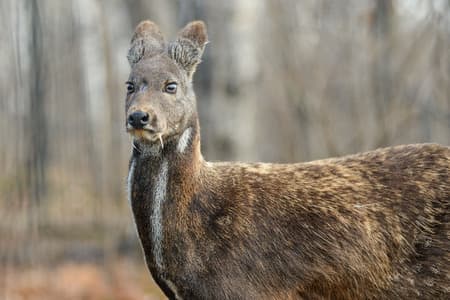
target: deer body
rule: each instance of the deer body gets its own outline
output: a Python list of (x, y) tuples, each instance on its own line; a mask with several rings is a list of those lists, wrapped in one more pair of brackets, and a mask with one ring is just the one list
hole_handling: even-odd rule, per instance
[(134, 138), (128, 181), (129, 198), (148, 267), (154, 279), (170, 299), (444, 299), (450, 297), (450, 213), (450, 148), (429, 144), (393, 147), (341, 158), (295, 164), (234, 163), (211, 163), (204, 160), (200, 151), (200, 131), (191, 80), (207, 39), (204, 24), (200, 22), (189, 23), (181, 32), (177, 41), (167, 46), (155, 24), (146, 21), (138, 25), (129, 54), (132, 70), (126, 108), (128, 119), (127, 128)]

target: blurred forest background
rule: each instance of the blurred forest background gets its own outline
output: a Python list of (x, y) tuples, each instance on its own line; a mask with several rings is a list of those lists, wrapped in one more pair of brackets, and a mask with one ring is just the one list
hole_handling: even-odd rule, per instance
[(195, 82), (202, 129), (202, 145), (204, 156), (209, 160), (235, 160), (297, 162), (353, 153), (390, 145), (423, 142), (450, 144), (450, 0), (302, 0), (241, 0), (219, 1), (195, 0), (67, 0), (0, 0), (0, 167), (0, 299), (157, 299), (162, 298), (146, 270), (125, 194), (125, 181), (131, 142), (124, 129), (125, 82), (129, 71), (126, 55), (133, 29), (141, 19), (153, 19), (170, 38), (188, 21), (201, 18), (207, 23), (210, 43), (195, 77)]

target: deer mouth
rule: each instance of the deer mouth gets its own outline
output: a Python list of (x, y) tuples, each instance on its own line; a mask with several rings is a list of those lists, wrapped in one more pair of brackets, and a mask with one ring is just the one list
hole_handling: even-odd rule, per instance
[(145, 128), (139, 129), (131, 128), (127, 128), (127, 132), (137, 140), (137, 141), (142, 142), (149, 144), (154, 144), (156, 143), (161, 144), (162, 148), (164, 146), (163, 139), (163, 132), (161, 131), (156, 131), (152, 129)]

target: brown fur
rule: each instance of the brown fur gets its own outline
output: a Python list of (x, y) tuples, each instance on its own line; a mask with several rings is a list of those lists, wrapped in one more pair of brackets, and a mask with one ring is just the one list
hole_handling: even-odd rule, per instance
[[(234, 163), (212, 163), (204, 161), (200, 152), (200, 134), (191, 79), (207, 41), (205, 26), (199, 21), (188, 24), (180, 33), (176, 41), (166, 46), (156, 25), (147, 21), (138, 25), (129, 54), (132, 71), (129, 80), (135, 83), (136, 91), (127, 95), (126, 114), (141, 110), (149, 113), (151, 130), (143, 132), (128, 128), (134, 139), (134, 149), (130, 164), (130, 193), (133, 212), (148, 266), (155, 280), (170, 299), (450, 299), (450, 148), (433, 144), (398, 146), (340, 158), (294, 164)], [(154, 216), (161, 173), (165, 163), (168, 167), (161, 211), (162, 240), (161, 244), (162, 264), (156, 259)], [(184, 151), (179, 151), (180, 138), (188, 127), (192, 130)], [(177, 94), (164, 93), (164, 86), (170, 80), (178, 83)], [(142, 45), (149, 45), (158, 51), (141, 50)], [(145, 36), (144, 40), (136, 44), (136, 36)]]

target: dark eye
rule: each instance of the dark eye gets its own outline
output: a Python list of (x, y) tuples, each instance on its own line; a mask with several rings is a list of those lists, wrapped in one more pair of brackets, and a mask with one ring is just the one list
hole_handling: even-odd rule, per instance
[(177, 90), (177, 83), (173, 82), (171, 82), (167, 84), (166, 85), (164, 89), (164, 90), (166, 93), (175, 94)]
[(126, 82), (127, 88), (127, 94), (130, 94), (134, 92), (135, 90), (135, 86), (133, 82), (129, 81)]

